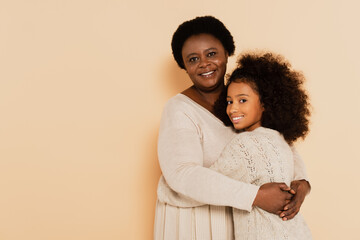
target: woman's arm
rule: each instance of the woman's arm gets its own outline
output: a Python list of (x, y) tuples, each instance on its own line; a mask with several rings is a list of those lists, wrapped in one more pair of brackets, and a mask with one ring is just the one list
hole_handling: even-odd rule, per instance
[(253, 202), (257, 194), (259, 187), (249, 184), (239, 182), (203, 166), (203, 152), (200, 138), (201, 136), (200, 130), (195, 122), (183, 111), (179, 110), (173, 105), (165, 107), (163, 114), (160, 127), (158, 143), (158, 154), (160, 166), (165, 180), (172, 190), (201, 203), (222, 206), (229, 206), (249, 211), (251, 210)]
[(285, 204), (291, 200), (293, 196), (294, 195), (290, 193), (291, 189), (291, 188), (284, 183), (280, 183), (270, 182), (272, 183), (268, 183), (261, 185), (261, 186), (256, 197), (254, 201), (253, 206), (256, 206), (268, 212), (279, 215), (281, 214)]
[(284, 211), (282, 211), (280, 215), (283, 219), (284, 220), (288, 220), (293, 218), (300, 210), (300, 208), (307, 194), (309, 194), (311, 189), (310, 183), (309, 183), (306, 171), (305, 165), (301, 157), (298, 153), (294, 146), (292, 149), (294, 156), (294, 182), (293, 180), (290, 187), (295, 191), (295, 193), (293, 197), (289, 203), (284, 207)]
[(284, 207), (284, 211), (281, 212), (280, 217), (284, 220), (289, 220), (293, 218), (300, 210), (300, 208), (306, 196), (310, 191), (311, 187), (308, 181), (304, 180), (296, 180), (291, 183), (291, 187), (295, 192), (295, 193), (293, 197), (289, 203)]
[[(210, 168), (220, 173), (238, 181), (245, 181), (249, 182), (252, 174), (249, 172), (249, 168), (253, 168), (250, 162), (248, 166), (243, 163), (248, 162), (244, 159), (251, 161), (251, 157), (248, 156), (252, 154), (247, 147), (249, 147), (246, 135), (241, 135), (247, 133), (241, 133), (231, 141), (224, 149), (218, 160), (214, 162), (214, 163)], [(272, 182), (261, 185), (252, 205), (258, 207), (268, 212), (279, 215), (283, 210), (285, 205), (290, 201), (293, 196), (290, 190), (292, 189), (284, 183), (278, 183)], [(258, 170), (252, 170), (256, 172)], [(254, 176), (252, 177), (256, 178), (258, 177)]]

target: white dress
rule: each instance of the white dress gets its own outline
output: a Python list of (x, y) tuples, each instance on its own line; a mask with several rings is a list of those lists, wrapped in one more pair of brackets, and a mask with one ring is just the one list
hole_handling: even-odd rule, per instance
[[(162, 175), (159, 182), (157, 194), (158, 198), (155, 211), (154, 236), (155, 240), (191, 239), (222, 240), (234, 239), (233, 221), (231, 207), (251, 211), (253, 201), (257, 193), (259, 186), (238, 181), (217, 172), (208, 168), (218, 159), (224, 148), (236, 134), (229, 128), (224, 126), (222, 122), (207, 110), (183, 94), (178, 94), (168, 101), (163, 112), (160, 126), (158, 142), (158, 156)], [(306, 173), (301, 159), (298, 158), (296, 169), (297, 179), (306, 179)]]
[[(294, 179), (294, 166), (293, 153), (290, 147), (279, 132), (266, 128), (260, 127), (252, 131), (239, 134), (226, 146), (220, 157), (210, 168), (239, 181), (254, 184), (259, 186), (265, 183), (272, 182), (285, 182), (288, 186)], [(304, 240), (311, 239), (311, 234), (301, 214), (297, 214), (292, 220), (284, 221), (277, 215), (269, 213), (255, 206), (250, 212), (234, 208), (233, 213), (235, 235), (235, 239), (262, 240), (276, 240), (295, 239)]]

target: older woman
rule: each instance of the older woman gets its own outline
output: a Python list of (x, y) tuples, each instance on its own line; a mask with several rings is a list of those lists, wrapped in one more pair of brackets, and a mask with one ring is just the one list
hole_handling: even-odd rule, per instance
[(173, 55), (180, 68), (185, 69), (193, 83), (191, 87), (178, 94), (169, 100), (164, 109), (161, 122), (158, 143), (158, 154), (162, 175), (159, 182), (154, 231), (154, 239), (234, 239), (234, 234), (231, 207), (248, 211), (254, 206), (259, 207), (266, 211), (277, 214), (285, 220), (295, 216), (310, 189), (303, 164), (300, 158), (295, 154), (295, 180), (290, 187), (283, 183), (267, 183), (259, 187), (234, 180), (214, 171), (209, 168), (220, 155), (223, 149), (236, 133), (231, 128), (227, 127), (214, 115), (213, 106), (224, 87), (224, 79), (228, 57), (233, 55), (235, 48), (233, 38), (223, 23), (211, 16), (195, 18), (180, 25), (173, 35), (172, 44)]

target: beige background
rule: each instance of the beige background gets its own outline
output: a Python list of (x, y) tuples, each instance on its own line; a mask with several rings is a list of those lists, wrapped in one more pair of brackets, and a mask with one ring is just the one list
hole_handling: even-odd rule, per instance
[[(360, 191), (358, 184), (360, 163), (358, 147), (360, 133), (359, 86), (360, 43), (358, 1), (291, 1), (287, 0), (239, 1), (192, 1), (69, 0), (57, 1), (35, 0), (0, 0), (0, 239), (6, 240), (109, 239), (152, 239), (152, 232), (157, 183), (160, 173), (156, 155), (156, 142), (161, 112), (166, 100), (190, 84), (184, 72), (179, 70), (172, 58), (170, 47), (172, 33), (180, 23), (199, 15), (211, 14), (222, 20), (234, 35), (238, 55), (241, 51), (255, 48), (268, 49), (285, 55), (296, 69), (303, 70), (314, 109), (310, 134), (306, 140), (297, 144), (306, 163), (313, 188), (302, 209), (315, 239), (358, 239), (358, 226)], [(234, 67), (235, 56), (229, 64), (228, 72)]]

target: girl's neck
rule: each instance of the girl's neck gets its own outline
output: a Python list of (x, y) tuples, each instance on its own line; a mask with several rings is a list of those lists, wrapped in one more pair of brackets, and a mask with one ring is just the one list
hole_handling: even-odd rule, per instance
[(182, 93), (196, 102), (200, 105), (205, 108), (212, 113), (214, 113), (214, 109), (213, 108), (215, 103), (224, 87), (224, 85), (221, 86), (215, 90), (210, 92), (205, 92), (200, 90), (194, 86), (192, 86), (189, 88), (183, 91)]

